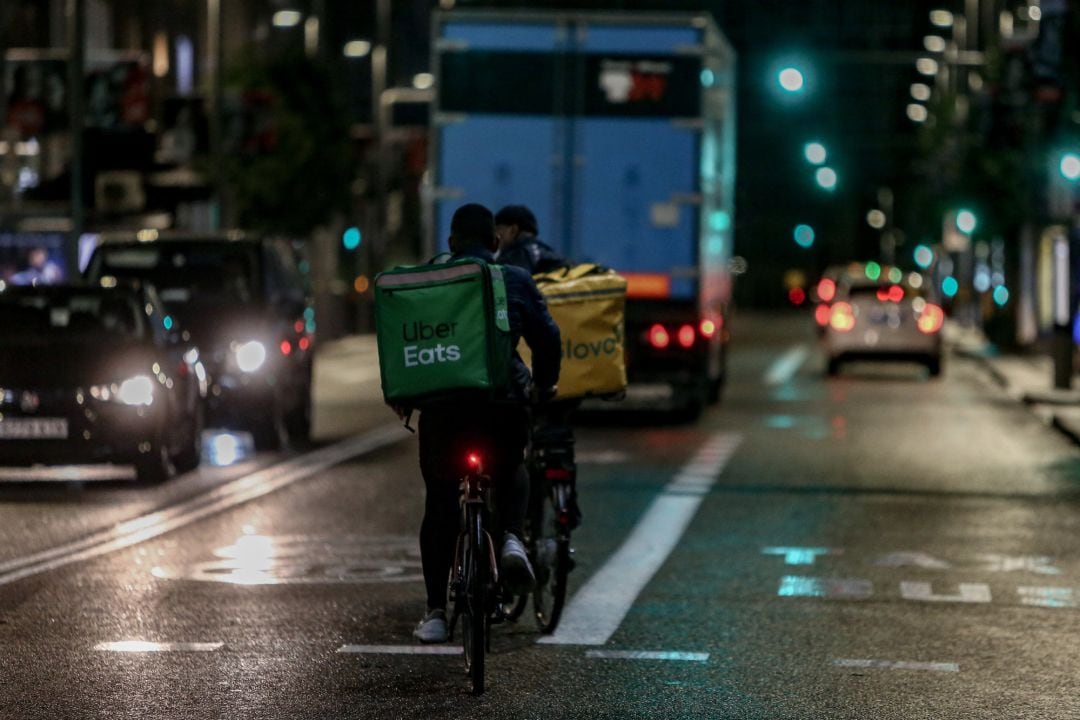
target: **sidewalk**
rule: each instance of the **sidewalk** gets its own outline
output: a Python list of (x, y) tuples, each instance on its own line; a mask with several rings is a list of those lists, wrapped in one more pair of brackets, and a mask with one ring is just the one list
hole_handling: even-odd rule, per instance
[(947, 326), (945, 336), (954, 353), (973, 359), (980, 363), (994, 379), (1011, 397), (1030, 406), (1037, 415), (1080, 446), (1080, 377), (1074, 377), (1074, 389), (1066, 390), (1053, 388), (1053, 361), (1048, 355), (1003, 355), (976, 329)]

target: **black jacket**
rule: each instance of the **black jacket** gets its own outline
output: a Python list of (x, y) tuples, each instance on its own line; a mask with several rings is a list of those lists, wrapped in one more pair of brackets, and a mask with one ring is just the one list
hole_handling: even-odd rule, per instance
[(500, 249), (497, 258), (497, 262), (504, 265), (511, 265), (524, 269), (531, 275), (548, 272), (568, 265), (567, 261), (552, 248), (534, 236), (529, 236), (525, 238), (519, 238), (510, 246)]
[[(559, 329), (551, 317), (544, 300), (530, 274), (518, 267), (505, 265), (504, 274), (510, 323), (514, 348), (523, 337), (532, 352), (532, 379), (539, 388), (548, 388), (555, 386), (558, 380), (562, 349)], [(511, 386), (511, 399), (521, 402), (526, 401), (530, 378), (529, 371), (515, 349), (512, 359)], [(479, 259), (489, 263), (495, 263), (493, 254), (482, 248), (469, 247), (454, 255), (454, 259), (468, 257)]]

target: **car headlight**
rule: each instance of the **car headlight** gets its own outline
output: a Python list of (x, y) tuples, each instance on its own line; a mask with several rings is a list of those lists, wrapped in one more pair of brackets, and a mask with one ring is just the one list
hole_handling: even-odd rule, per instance
[(237, 366), (242, 372), (251, 373), (256, 371), (263, 366), (266, 360), (267, 356), (266, 348), (261, 342), (253, 340), (234, 346), (234, 350)]
[(152, 404), (154, 399), (154, 382), (149, 376), (139, 375), (127, 379), (119, 383), (91, 386), (90, 391), (91, 396), (99, 400), (116, 402), (132, 406), (148, 406)]

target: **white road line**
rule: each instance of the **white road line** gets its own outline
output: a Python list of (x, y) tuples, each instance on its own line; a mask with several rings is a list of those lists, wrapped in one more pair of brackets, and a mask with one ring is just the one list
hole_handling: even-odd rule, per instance
[(764, 384), (769, 385), (780, 385), (789, 381), (805, 361), (808, 355), (808, 348), (804, 345), (797, 345), (792, 347), (771, 364), (764, 376)]
[(958, 663), (896, 661), (868, 659), (834, 659), (833, 664), (838, 667), (903, 670), (914, 670), (944, 672), (960, 672)]
[(225, 510), (235, 507), (317, 474), (332, 466), (407, 438), (408, 434), (396, 426), (386, 426), (294, 458), (236, 479), (209, 492), (165, 509), (127, 521), (78, 541), (59, 546), (28, 556), (0, 563), (0, 586), (35, 575), (99, 556), (143, 542)]
[(702, 456), (711, 458), (710, 475), (680, 472), (653, 502), (622, 545), (614, 554), (569, 601), (556, 632), (537, 641), (544, 644), (603, 645), (614, 634), (638, 596), (670, 554), (693, 518), (705, 496), (742, 440), (739, 434), (722, 433), (712, 437), (686, 466), (701, 470)]
[(657, 660), (674, 661), (708, 662), (709, 653), (680, 652), (664, 651), (612, 651), (590, 650), (586, 652), (586, 658), (599, 659)]
[(94, 651), (133, 653), (160, 652), (210, 652), (218, 650), (224, 646), (223, 642), (209, 643), (185, 642), (166, 642), (162, 643), (143, 641), (119, 641), (117, 642), (102, 642), (94, 647)]
[(435, 645), (357, 645), (345, 644), (338, 649), (336, 653), (367, 654), (390, 654), (421, 655), (463, 655), (463, 648), (459, 646)]

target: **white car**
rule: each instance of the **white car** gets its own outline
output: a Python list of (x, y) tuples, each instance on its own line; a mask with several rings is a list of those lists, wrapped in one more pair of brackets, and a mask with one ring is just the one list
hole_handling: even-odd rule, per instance
[[(912, 273), (890, 283), (888, 273), (883, 271), (877, 280), (849, 276), (840, 282), (828, 311), (828, 321), (823, 340), (828, 359), (827, 371), (830, 376), (838, 373), (842, 363), (849, 360), (908, 360), (925, 364), (931, 376), (939, 376), (941, 369), (942, 340), (941, 333), (945, 316), (944, 311), (929, 294), (920, 275)], [(896, 278), (898, 273), (894, 270), (891, 277)]]

